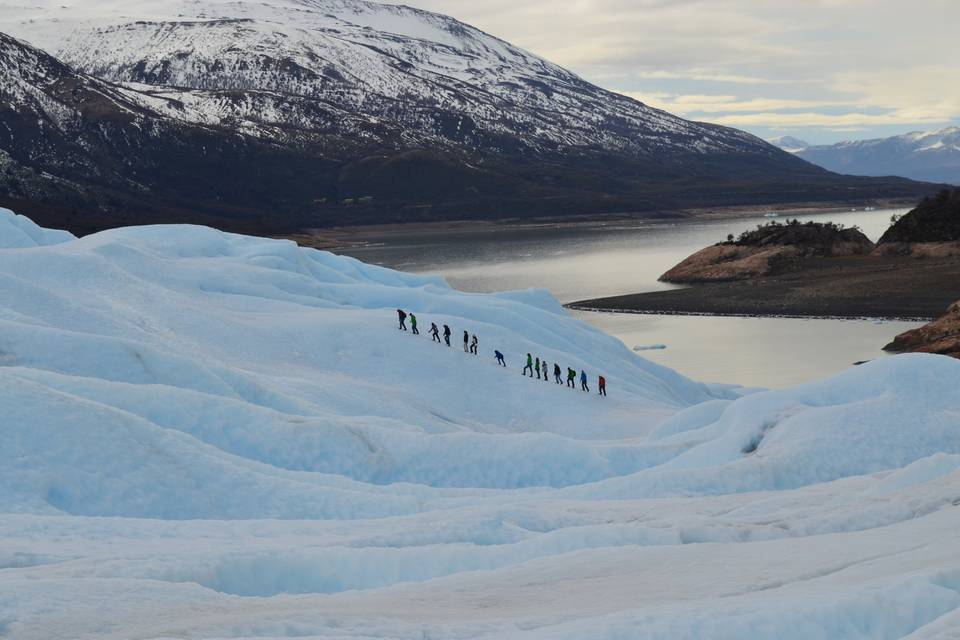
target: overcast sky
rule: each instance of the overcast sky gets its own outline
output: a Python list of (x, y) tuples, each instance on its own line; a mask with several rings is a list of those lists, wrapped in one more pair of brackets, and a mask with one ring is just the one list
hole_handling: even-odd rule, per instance
[(619, 91), (684, 117), (736, 126), (766, 138), (789, 133), (815, 143), (885, 136), (960, 124), (960, 0), (406, 0), (402, 3), (447, 14), (551, 60), (608, 89)]

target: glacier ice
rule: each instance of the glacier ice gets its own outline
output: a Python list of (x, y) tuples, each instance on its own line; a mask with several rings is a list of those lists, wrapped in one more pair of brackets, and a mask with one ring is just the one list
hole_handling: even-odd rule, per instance
[[(399, 273), (279, 240), (246, 237), (188, 225), (120, 228), (77, 239), (0, 210), (0, 638), (281, 638), (944, 638), (960, 615), (960, 362), (929, 354), (897, 356), (859, 366), (826, 380), (771, 392), (701, 384), (644, 359), (618, 341), (570, 317), (544, 290), (472, 295), (452, 290), (442, 279)], [(608, 398), (523, 378), (521, 356), (528, 353), (608, 379)], [(433, 321), (480, 337), (479, 357), (397, 330), (395, 308), (415, 311), (423, 330)], [(493, 348), (507, 354), (508, 369), (494, 365)]]

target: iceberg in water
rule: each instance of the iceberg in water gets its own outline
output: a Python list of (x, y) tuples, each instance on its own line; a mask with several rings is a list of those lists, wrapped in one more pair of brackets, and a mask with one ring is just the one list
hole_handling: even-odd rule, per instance
[(666, 344), (656, 343), (657, 344), (643, 345), (638, 345), (633, 347), (633, 350), (637, 352), (652, 350), (663, 350), (667, 348)]

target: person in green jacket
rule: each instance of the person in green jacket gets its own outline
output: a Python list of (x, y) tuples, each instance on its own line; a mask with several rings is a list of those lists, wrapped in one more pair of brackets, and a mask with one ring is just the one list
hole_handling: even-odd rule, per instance
[(527, 355), (526, 365), (523, 370), (523, 375), (526, 375), (528, 370), (530, 373), (530, 377), (533, 377), (533, 360), (532, 356), (529, 352)]
[(540, 359), (541, 358), (537, 357), (535, 363), (536, 379), (540, 379), (540, 370), (541, 368), (540, 363)]
[(574, 369), (568, 367), (567, 386), (572, 388), (576, 388), (575, 381), (577, 373)]
[(410, 312), (409, 316), (411, 323), (412, 333), (419, 336), (419, 332), (417, 326), (417, 320), (415, 314), (411, 313)]

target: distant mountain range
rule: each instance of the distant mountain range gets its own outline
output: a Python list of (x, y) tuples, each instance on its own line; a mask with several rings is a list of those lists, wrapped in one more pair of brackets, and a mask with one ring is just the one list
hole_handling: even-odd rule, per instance
[(790, 153), (795, 153), (804, 149), (810, 146), (806, 141), (792, 136), (783, 136), (767, 140), (772, 144)]
[(0, 0), (0, 30), (11, 34), (0, 39), (0, 200), (43, 223), (82, 232), (129, 222), (197, 221), (250, 233), (336, 224), (616, 212), (647, 212), (685, 207), (916, 197), (933, 189), (907, 180), (840, 177), (809, 164), (743, 131), (688, 121), (595, 86), (549, 62), (448, 17), (405, 7), (353, 0), (276, 0), (224, 2), (213, 0), (143, 0), (124, 3), (121, 10), (103, 2), (53, 6), (42, 0)]
[(892, 137), (857, 141), (846, 141), (831, 145), (811, 146), (796, 138), (785, 136), (769, 142), (810, 162), (838, 173), (867, 176), (900, 176), (923, 181), (960, 185), (960, 127), (951, 127), (933, 131), (920, 131)]

